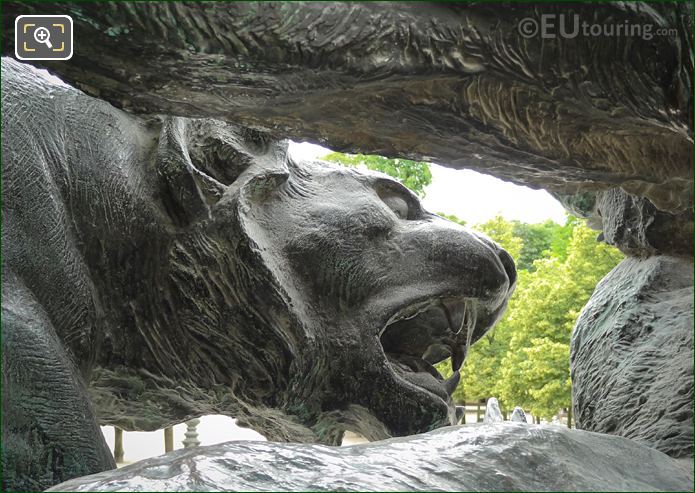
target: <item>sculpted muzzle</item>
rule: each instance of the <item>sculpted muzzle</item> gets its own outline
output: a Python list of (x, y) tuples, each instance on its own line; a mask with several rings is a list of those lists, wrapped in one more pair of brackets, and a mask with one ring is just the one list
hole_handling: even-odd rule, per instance
[[(460, 369), (472, 345), (491, 329), (501, 315), (515, 286), (516, 274), (514, 263), (509, 254), (487, 238), (457, 225), (445, 224), (439, 232), (440, 219), (434, 219), (432, 239), (440, 238), (439, 247), (433, 245), (430, 250), (436, 250), (447, 259), (445, 272), (433, 265), (428, 271), (426, 259), (421, 260), (425, 277), (431, 275), (441, 280), (441, 286), (433, 292), (421, 293), (422, 297), (414, 302), (406, 302), (398, 308), (382, 329), (379, 339), (390, 368), (397, 379), (403, 380), (426, 391), (442, 400), (450, 408), (453, 404), (450, 398), (460, 381)], [(434, 365), (450, 358), (452, 374), (445, 380)], [(442, 244), (450, 246), (448, 251), (443, 251)]]

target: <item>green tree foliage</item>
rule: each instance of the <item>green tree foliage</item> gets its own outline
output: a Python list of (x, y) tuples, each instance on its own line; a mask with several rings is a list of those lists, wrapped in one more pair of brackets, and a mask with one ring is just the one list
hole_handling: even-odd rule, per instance
[(439, 216), (461, 225), (464, 226), (466, 225), (466, 221), (458, 218), (456, 215), (444, 213), (440, 212), (435, 213)]
[(533, 265), (534, 261), (543, 257), (550, 251), (554, 236), (562, 226), (549, 220), (543, 223), (531, 224), (515, 221), (513, 227), (513, 234), (522, 240), (523, 246), (518, 257), (515, 258), (517, 269), (528, 270), (534, 270)]
[[(453, 397), (459, 402), (498, 397), (503, 409), (509, 410), (518, 404), (535, 416), (550, 418), (561, 408), (571, 408), (571, 392), (569, 372), (569, 345), (571, 333), (578, 316), (600, 279), (622, 259), (622, 254), (614, 248), (596, 241), (596, 233), (572, 216), (563, 226), (545, 223), (534, 225), (506, 221), (498, 217), (474, 228), (483, 231), (518, 258), (526, 254), (526, 262), (533, 262), (525, 268), (518, 264), (517, 290), (510, 300), (506, 314), (496, 327), (472, 347), (462, 370), (461, 382)], [(450, 374), (449, 361), (437, 365), (445, 377)], [(534, 247), (525, 249), (524, 239), (535, 243)]]
[(355, 155), (333, 152), (321, 158), (328, 161), (335, 162), (350, 167), (365, 166), (366, 168), (384, 173), (397, 179), (416, 194), (421, 197), (425, 196), (424, 188), (431, 183), (432, 177), (428, 163), (414, 161), (403, 159), (390, 159), (385, 157), (373, 155), (353, 154)]
[(571, 392), (569, 372), (569, 345), (572, 329), (581, 310), (588, 300), (599, 280), (607, 274), (623, 257), (615, 248), (596, 242), (596, 232), (581, 223), (575, 223), (564, 258), (551, 257), (534, 261), (535, 271), (529, 274), (526, 284), (519, 284), (514, 305), (505, 318), (505, 323), (511, 326), (512, 333), (507, 352), (499, 363), (499, 380), (494, 389), (501, 400), (509, 406), (520, 405), (535, 415), (550, 419), (560, 407), (571, 408)]
[(513, 221), (513, 234), (522, 240), (523, 246), (519, 256), (515, 257), (517, 269), (534, 271), (533, 261), (546, 257), (552, 257), (565, 260), (573, 229), (578, 223), (579, 219), (568, 214), (564, 225), (560, 225), (550, 220), (536, 224), (530, 224), (517, 221)]
[(514, 224), (506, 220), (500, 216), (497, 216), (484, 223), (477, 225), (474, 229), (483, 232), (495, 241), (511, 255), (513, 259), (518, 259), (523, 248), (523, 240), (514, 234)]

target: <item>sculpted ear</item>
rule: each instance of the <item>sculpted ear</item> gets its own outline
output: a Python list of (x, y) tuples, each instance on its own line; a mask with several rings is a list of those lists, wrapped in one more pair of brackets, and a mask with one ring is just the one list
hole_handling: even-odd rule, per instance
[(289, 176), (287, 164), (287, 146), (285, 142), (279, 142), (266, 133), (244, 127), (209, 119), (188, 120), (189, 155), (194, 166), (227, 187), (239, 187), (247, 197), (259, 198), (283, 183)]
[(230, 187), (242, 185), (238, 182), (252, 183), (259, 193), (265, 193), (269, 187), (276, 186), (287, 177), (287, 168), (284, 163), (286, 150), (264, 133), (210, 119), (190, 119), (171, 117), (163, 122), (155, 160), (156, 169), (160, 179), (162, 199), (166, 209), (175, 224), (185, 226), (196, 220), (211, 216), (210, 207), (215, 204)]
[(245, 171), (254, 166), (258, 154), (264, 154), (274, 142), (266, 133), (210, 119), (191, 119), (186, 121), (186, 137), (188, 145), (188, 152), (192, 163), (196, 168), (224, 186), (231, 186)]
[(186, 120), (182, 118), (167, 118), (163, 123), (155, 157), (155, 166), (160, 185), (160, 192), (163, 204), (173, 222), (179, 226), (185, 226), (197, 219), (210, 216), (209, 206), (220, 198), (224, 190), (224, 186), (198, 170), (192, 163), (189, 155), (186, 134)]

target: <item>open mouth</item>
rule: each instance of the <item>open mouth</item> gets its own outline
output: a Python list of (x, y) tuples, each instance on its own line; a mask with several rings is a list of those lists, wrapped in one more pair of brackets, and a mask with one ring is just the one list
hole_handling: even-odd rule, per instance
[[(381, 333), (380, 341), (388, 361), (397, 376), (431, 393), (447, 402), (456, 388), (460, 379), (460, 370), (469, 348), (483, 333), (476, 333), (478, 313), (478, 300), (473, 298), (435, 298), (405, 307), (392, 316)], [(445, 380), (433, 365), (450, 358), (453, 375)]]

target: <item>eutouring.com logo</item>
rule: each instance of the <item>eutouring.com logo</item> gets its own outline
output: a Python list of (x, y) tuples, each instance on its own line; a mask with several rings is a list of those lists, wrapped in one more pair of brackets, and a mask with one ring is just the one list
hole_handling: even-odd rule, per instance
[(628, 21), (607, 23), (603, 24), (584, 21), (576, 14), (544, 14), (536, 18), (527, 17), (520, 20), (517, 26), (519, 34), (526, 38), (538, 37), (545, 39), (565, 38), (570, 39), (580, 36), (585, 37), (636, 37), (648, 41), (657, 36), (678, 36), (677, 28), (660, 28), (648, 23), (632, 23)]

